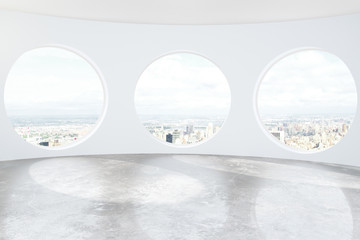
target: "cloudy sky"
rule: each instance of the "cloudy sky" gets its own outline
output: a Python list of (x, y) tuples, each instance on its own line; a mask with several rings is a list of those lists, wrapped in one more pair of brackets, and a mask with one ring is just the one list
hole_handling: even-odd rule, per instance
[(141, 76), (136, 87), (135, 98), (135, 104), (138, 114), (143, 115), (179, 115), (202, 116), (227, 116), (230, 109), (231, 96), (229, 87), (226, 79), (224, 75), (216, 65), (208, 60), (198, 55), (187, 53), (175, 53), (163, 57), (153, 62), (144, 72)]
[(103, 88), (100, 80), (96, 72), (88, 62), (76, 54), (60, 48), (46, 47), (32, 50), (25, 53), (15, 62), (8, 76), (5, 88), (5, 105), (9, 116), (27, 115), (34, 116), (39, 115), (49, 116), (56, 115), (97, 115), (101, 113), (103, 106)]
[(306, 50), (289, 55), (278, 62), (269, 70), (263, 79), (258, 92), (258, 107), (260, 115), (274, 115), (313, 114), (354, 114), (356, 110), (357, 100), (357, 95), (355, 83), (348, 67), (337, 57), (327, 52), (315, 50)]

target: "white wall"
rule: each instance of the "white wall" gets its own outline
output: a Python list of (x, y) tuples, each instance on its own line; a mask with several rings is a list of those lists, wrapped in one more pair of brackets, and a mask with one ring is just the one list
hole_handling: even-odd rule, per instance
[[(188, 153), (275, 157), (347, 164), (360, 166), (360, 127), (359, 110), (347, 136), (334, 147), (326, 151), (310, 154), (294, 152), (281, 146), (267, 136), (257, 121), (254, 104), (254, 96), (261, 73), (271, 61), (286, 52), (297, 48), (314, 47), (326, 50), (340, 57), (350, 68), (359, 90), (360, 72), (360, 14), (348, 16), (292, 22), (240, 25), (194, 26), (152, 25), (141, 25), (86, 21), (34, 15), (0, 10), (0, 160), (7, 160), (40, 157), (98, 154), (137, 153)], [(107, 85), (108, 105), (107, 111), (102, 123), (96, 132), (85, 141), (71, 148), (60, 150), (41, 149), (25, 142), (15, 132), (5, 113), (3, 93), (7, 75), (12, 65), (23, 52), (44, 45), (55, 45), (66, 46), (79, 51), (90, 58), (100, 70)], [(211, 140), (195, 147), (172, 147), (154, 140), (138, 120), (134, 106), (134, 92), (137, 81), (143, 70), (155, 59), (164, 54), (180, 50), (192, 51), (209, 58), (219, 66), (228, 79), (232, 94), (232, 108), (229, 116), (221, 131)]]

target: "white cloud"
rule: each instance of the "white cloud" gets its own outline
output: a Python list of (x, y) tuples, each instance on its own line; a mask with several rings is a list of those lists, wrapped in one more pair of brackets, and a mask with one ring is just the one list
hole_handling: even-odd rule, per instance
[(103, 90), (101, 82), (96, 72), (87, 61), (75, 54), (66, 50), (46, 47), (33, 50), (26, 53), (18, 59), (12, 68), (8, 76), (5, 89), (5, 104), (9, 114), (25, 114), (33, 113), (47, 115), (62, 113), (63, 114), (74, 114), (87, 112), (89, 114), (93, 113), (97, 114), (102, 107), (103, 101)]
[(314, 50), (309, 50), (290, 55), (277, 62), (268, 72), (261, 83), (258, 94), (258, 105), (260, 114), (281, 114), (288, 113), (292, 114), (337, 113), (355, 113), (357, 102), (357, 95), (355, 83), (349, 70), (345, 64), (338, 58), (330, 53)]
[(226, 115), (230, 107), (230, 90), (225, 77), (215, 64), (200, 56), (188, 53), (178, 53), (163, 57), (152, 63), (144, 72), (140, 78), (137, 85), (135, 97), (135, 103), (139, 114), (185, 114), (200, 115), (213, 114)]

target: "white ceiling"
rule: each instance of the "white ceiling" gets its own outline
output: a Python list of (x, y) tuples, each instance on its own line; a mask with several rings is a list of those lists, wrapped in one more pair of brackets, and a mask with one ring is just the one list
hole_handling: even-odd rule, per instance
[(360, 12), (360, 0), (0, 0), (0, 9), (16, 10), (25, 12), (57, 16), (93, 20), (132, 23), (184, 24), (225, 24), (248, 23), (267, 22), (293, 20), (333, 16), (342, 15)]

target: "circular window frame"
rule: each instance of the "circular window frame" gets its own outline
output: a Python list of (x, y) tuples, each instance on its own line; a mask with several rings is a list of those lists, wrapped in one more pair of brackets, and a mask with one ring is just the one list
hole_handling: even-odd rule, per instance
[[(150, 138), (154, 139), (158, 142), (165, 146), (172, 148), (176, 148), (181, 149), (198, 147), (202, 145), (215, 138), (221, 131), (226, 124), (231, 114), (232, 110), (232, 93), (230, 85), (228, 78), (222, 69), (212, 60), (208, 57), (202, 54), (195, 51), (189, 50), (172, 50), (157, 56), (151, 60), (150, 59), (150, 63), (146, 64), (135, 82), (135, 86), (133, 89), (133, 105), (134, 111), (138, 120), (139, 126)], [(177, 144), (169, 143), (160, 139), (156, 137), (147, 130), (144, 125), (138, 114), (136, 104), (136, 94), (137, 88), (139, 81), (142, 76), (146, 71), (148, 67), (158, 60), (164, 57), (175, 54), (180, 54), (178, 53), (183, 53), (196, 55), (203, 58), (207, 60), (216, 66), (225, 78), (229, 91), (230, 96), (230, 100), (229, 109), (226, 117), (221, 127), (218, 132), (213, 135), (212, 137), (196, 143), (192, 144)]]
[[(106, 82), (101, 70), (90, 57), (79, 50), (70, 46), (61, 44), (45, 44), (29, 48), (16, 57), (15, 60), (9, 69), (7, 75), (5, 82), (3, 91), (4, 95), (4, 108), (7, 119), (13, 129), (14, 134), (24, 143), (33, 147), (39, 149), (50, 151), (61, 151), (69, 149), (76, 147), (81, 144), (82, 144), (90, 138), (97, 132), (99, 128), (102, 124), (104, 120), (107, 113), (108, 105), (108, 90)], [(6, 86), (8, 79), (10, 73), (13, 67), (20, 58), (26, 53), (43, 48), (56, 48), (64, 50), (72, 53), (78, 56), (88, 63), (92, 67), (100, 81), (102, 87), (103, 97), (103, 103), (102, 110), (93, 128), (86, 134), (81, 138), (68, 144), (61, 146), (51, 147), (47, 147), (30, 143), (25, 140), (14, 130), (14, 126), (8, 115), (7, 111), (5, 96)]]
[[(311, 154), (309, 155), (315, 154), (322, 153), (331, 149), (332, 149), (342, 142), (349, 133), (351, 128), (351, 125), (355, 122), (358, 111), (358, 98), (359, 98), (357, 89), (357, 84), (350, 68), (345, 62), (342, 58), (338, 57), (338, 55), (331, 52), (322, 48), (316, 47), (301, 47), (286, 51), (278, 55), (274, 58), (264, 67), (259, 76), (255, 85), (255, 88), (253, 96), (253, 111), (259, 127), (261, 128), (261, 130), (267, 137), (270, 141), (274, 143), (281, 148), (294, 153), (303, 154)], [(293, 54), (300, 52), (307, 51), (312, 51), (310, 50), (324, 52), (333, 55), (343, 62), (348, 69), (350, 73), (354, 83), (355, 89), (357, 95), (356, 106), (356, 110), (354, 114), (354, 117), (349, 128), (349, 132), (345, 135), (335, 144), (325, 149), (317, 150), (303, 150), (299, 148), (295, 148), (280, 142), (280, 141), (271, 134), (266, 128), (260, 116), (258, 104), (258, 100), (259, 90), (261, 85), (264, 78), (272, 68), (275, 65), (283, 59)]]

